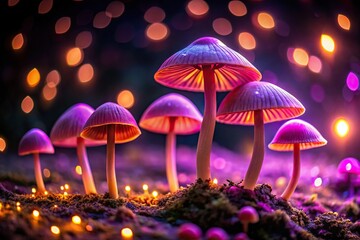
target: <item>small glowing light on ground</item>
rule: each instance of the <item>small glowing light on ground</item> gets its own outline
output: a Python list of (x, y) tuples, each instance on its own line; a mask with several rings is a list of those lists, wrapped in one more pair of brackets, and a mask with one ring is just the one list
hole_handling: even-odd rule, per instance
[(6, 148), (6, 142), (4, 138), (0, 137), (0, 152), (4, 152)]
[(19, 211), (21, 211), (21, 207), (19, 206), (17, 206), (17, 211), (21, 212)]
[(239, 16), (237, 17), (243, 16), (247, 14), (247, 9), (245, 5), (242, 1), (234, 0), (229, 2), (228, 7), (229, 11), (235, 16)]
[(52, 206), (55, 208), (56, 208), (59, 206), (57, 205)]
[(315, 179), (314, 182), (314, 186), (316, 187), (320, 187), (321, 186), (323, 182), (321, 178), (319, 177)]
[(238, 41), (241, 47), (247, 50), (250, 50), (255, 49), (256, 45), (256, 41), (254, 37), (251, 33), (245, 32), (243, 32), (238, 35)]
[(34, 106), (34, 103), (31, 97), (30, 96), (26, 96), (22, 101), (21, 104), (21, 108), (24, 113), (29, 113), (33, 110)]
[(78, 216), (76, 215), (72, 217), (72, 221), (73, 223), (78, 225), (81, 224), (81, 218)]
[(230, 21), (224, 18), (218, 18), (214, 20), (212, 24), (214, 31), (218, 34), (224, 36), (226, 36), (232, 33), (232, 26)]
[(142, 189), (146, 192), (147, 192), (149, 188), (147, 184), (143, 184)]
[(322, 63), (320, 59), (318, 57), (314, 56), (310, 56), (309, 60), (308, 67), (312, 72), (316, 73), (320, 73), (322, 68)]
[(38, 68), (33, 68), (27, 75), (27, 82), (28, 86), (32, 88), (38, 85), (40, 81), (40, 74), (38, 70), (36, 69)]
[(128, 185), (126, 187), (125, 185), (125, 190), (128, 194), (131, 190), (131, 187)]
[(51, 231), (54, 235), (59, 235), (60, 234), (60, 230), (59, 227), (58, 227), (54, 225), (53, 226), (52, 225), (50, 229)]
[(88, 224), (88, 225), (85, 226), (85, 229), (90, 232), (93, 231), (93, 227), (92, 226)]
[(186, 12), (187, 12), (189, 16), (197, 17), (201, 17), (205, 15), (209, 11), (209, 7), (207, 3), (205, 1), (201, 0), (193, 0), (189, 1), (186, 7)]
[(346, 82), (348, 88), (352, 91), (357, 91), (359, 88), (359, 80), (357, 76), (352, 72), (350, 72), (347, 77)]
[(22, 204), (20, 202), (16, 202), (16, 206), (20, 206)]
[(295, 48), (293, 54), (293, 58), (296, 63), (301, 66), (307, 66), (309, 61), (309, 57), (307, 52), (304, 49), (300, 48)]
[(332, 37), (328, 35), (324, 34), (322, 34), (321, 37), (321, 44), (324, 50), (326, 50), (328, 52), (333, 52), (335, 48), (335, 43)]
[(152, 194), (152, 195), (154, 198), (158, 197), (158, 192), (157, 191), (153, 191)]
[(121, 231), (121, 237), (124, 239), (132, 239), (133, 235), (133, 231), (129, 228), (123, 228)]
[(82, 175), (82, 170), (81, 166), (77, 165), (75, 168), (75, 172), (79, 175)]
[(34, 198), (35, 196), (35, 194), (31, 194), (31, 197)]
[(68, 184), (65, 184), (64, 187), (67, 191), (70, 187)]
[(66, 191), (63, 193), (64, 197), (68, 196), (68, 193)]
[(278, 188), (283, 188), (287, 182), (287, 179), (285, 177), (281, 176), (282, 177), (278, 177), (275, 182), (275, 186)]
[(212, 182), (214, 183), (212, 184), (218, 184), (218, 179), (216, 178), (214, 178)]
[(40, 214), (38, 210), (33, 210), (33, 212), (32, 213), (34, 218), (38, 218)]
[(92, 65), (88, 63), (87, 64), (83, 64), (78, 70), (77, 74), (78, 78), (81, 83), (85, 83), (88, 82), (92, 80), (94, 76), (94, 69)]
[(265, 12), (262, 12), (257, 15), (257, 20), (259, 24), (262, 28), (269, 29), (271, 29), (275, 27), (275, 23), (273, 18), (270, 14)]
[(51, 173), (49, 169), (45, 168), (44, 167), (43, 172), (44, 177), (49, 178), (51, 175)]
[(165, 40), (168, 36), (169, 34), (169, 30), (166, 24), (162, 23), (153, 23), (149, 25), (146, 30), (146, 35), (150, 40), (157, 41)]
[(48, 191), (45, 191), (44, 194), (47, 195), (48, 195)]
[(60, 186), (60, 188), (63, 192), (65, 188), (64, 187), (64, 186)]
[(32, 188), (32, 193), (36, 193), (36, 188)]
[(350, 128), (349, 124), (345, 119), (341, 118), (341, 119), (336, 120), (334, 126), (334, 130), (337, 135), (342, 138), (348, 135)]
[(134, 96), (131, 91), (127, 90), (124, 90), (120, 92), (117, 97), (117, 103), (122, 106), (126, 108), (131, 108), (134, 104), (135, 100)]
[(339, 25), (342, 29), (346, 30), (350, 30), (351, 24), (350, 19), (346, 16), (342, 14), (338, 14), (337, 19)]
[(18, 50), (22, 48), (24, 43), (24, 38), (22, 33), (18, 33), (20, 34), (15, 35), (13, 39), (12, 40), (12, 47), (14, 50)]
[(71, 18), (69, 17), (60, 17), (62, 18), (58, 19), (55, 25), (55, 33), (58, 34), (63, 34), (67, 32), (70, 28), (71, 24)]
[(79, 65), (82, 62), (83, 58), (83, 52), (80, 48), (77, 47), (69, 49), (66, 55), (66, 61), (69, 66), (75, 66)]

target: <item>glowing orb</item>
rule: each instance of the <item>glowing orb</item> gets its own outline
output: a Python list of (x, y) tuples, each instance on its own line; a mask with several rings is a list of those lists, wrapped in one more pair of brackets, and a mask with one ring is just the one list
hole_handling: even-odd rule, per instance
[(121, 235), (123, 239), (131, 239), (133, 236), (133, 231), (129, 228), (123, 228), (121, 231)]
[(349, 132), (350, 128), (349, 123), (344, 119), (338, 119), (335, 123), (334, 128), (335, 132), (338, 136), (342, 138), (343, 137), (347, 136)]
[(117, 97), (117, 103), (122, 106), (126, 108), (131, 108), (134, 104), (135, 100), (134, 96), (131, 91), (127, 90), (124, 90), (120, 92)]
[(321, 178), (319, 177), (315, 179), (314, 184), (315, 187), (320, 187), (321, 186), (323, 182)]
[(347, 163), (345, 169), (346, 167), (346, 171), (350, 171), (352, 168), (352, 167), (351, 163)]
[(321, 37), (321, 42), (322, 46), (324, 49), (325, 50), (329, 52), (333, 52), (335, 48), (335, 43), (332, 37), (328, 35), (324, 34), (322, 34)]

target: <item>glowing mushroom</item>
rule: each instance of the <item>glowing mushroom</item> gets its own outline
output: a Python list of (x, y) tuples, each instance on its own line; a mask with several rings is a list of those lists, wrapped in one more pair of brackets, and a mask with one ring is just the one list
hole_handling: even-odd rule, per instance
[(166, 145), (166, 172), (170, 190), (172, 192), (178, 191), (179, 186), (177, 178), (176, 161), (176, 134), (180, 134), (182, 135), (195, 133), (199, 131), (201, 126), (202, 116), (194, 104), (187, 98), (179, 94), (168, 94), (156, 100), (145, 110), (139, 123), (140, 127), (150, 131), (163, 134), (167, 134)]
[(268, 146), (270, 149), (278, 151), (293, 151), (294, 156), (293, 171), (292, 176), (286, 188), (282, 194), (281, 197), (287, 200), (289, 199), (295, 190), (300, 176), (300, 150), (309, 149), (322, 146), (327, 144), (327, 142), (314, 126), (302, 120), (298, 119), (294, 119), (286, 122), (279, 128), (274, 138)]
[(19, 144), (18, 154), (21, 156), (33, 154), (34, 160), (34, 169), (36, 182), (39, 192), (43, 193), (46, 191), (42, 176), (41, 166), (39, 154), (42, 153), (46, 153), (50, 154), (54, 153), (54, 149), (49, 138), (46, 133), (39, 129), (33, 128), (24, 135)]
[(130, 112), (122, 106), (111, 102), (107, 102), (98, 107), (89, 118), (85, 124), (80, 136), (87, 139), (98, 140), (107, 140), (106, 173), (110, 197), (115, 199), (118, 198), (118, 192), (115, 169), (115, 143), (124, 143), (129, 142), (137, 138), (141, 133), (140, 129), (139, 129), (135, 120)]
[(86, 146), (94, 146), (103, 145), (107, 143), (104, 141), (100, 142), (82, 138), (80, 135), (85, 123), (94, 111), (94, 109), (88, 105), (83, 103), (79, 103), (71, 107), (63, 113), (55, 123), (52, 129), (50, 136), (53, 145), (61, 147), (65, 147), (76, 148), (77, 152), (78, 160), (82, 170), (82, 180), (84, 185), (85, 193), (88, 194), (93, 193), (97, 193), (92, 174), (91, 168), (89, 164), (86, 150)]
[(253, 190), (256, 184), (263, 163), (265, 147), (264, 123), (279, 121), (296, 117), (304, 113), (305, 109), (303, 105), (292, 95), (284, 90), (268, 82), (250, 82), (233, 90), (224, 98), (219, 107), (217, 115), (217, 120), (220, 122), (229, 124), (250, 125), (254, 125), (254, 143), (252, 156), (244, 181), (244, 188), (247, 189)]
[(174, 54), (164, 62), (156, 73), (154, 77), (156, 81), (168, 87), (191, 91), (204, 92), (205, 105), (204, 116), (199, 136), (197, 150), (197, 177), (203, 179), (207, 179), (211, 178), (210, 167), (210, 155), (216, 120), (216, 91), (229, 91), (234, 88), (247, 82), (260, 80), (261, 76), (260, 72), (246, 59), (241, 55), (228, 47), (218, 39), (210, 37), (204, 37), (196, 40), (188, 46)]
[(344, 175), (346, 176), (346, 180), (349, 188), (349, 197), (353, 197), (354, 196), (354, 192), (353, 179), (354, 178), (359, 175), (360, 175), (360, 164), (358, 160), (354, 158), (350, 157), (349, 157), (340, 161), (340, 162), (337, 169), (339, 173)]
[(248, 232), (248, 226), (251, 222), (251, 224), (256, 223), (259, 221), (259, 216), (257, 212), (253, 207), (249, 206), (244, 206), (246, 207), (242, 207), (237, 214), (238, 218), (242, 224), (243, 226), (243, 232), (246, 233)]

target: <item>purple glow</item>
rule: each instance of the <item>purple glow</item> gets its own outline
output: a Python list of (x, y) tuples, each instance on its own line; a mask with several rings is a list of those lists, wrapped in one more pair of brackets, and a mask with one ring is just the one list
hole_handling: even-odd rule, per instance
[(359, 86), (359, 80), (357, 76), (352, 72), (350, 72), (347, 77), (346, 82), (348, 88), (352, 91), (354, 91), (358, 90)]
[(323, 87), (321, 85), (317, 84), (313, 84), (311, 87), (311, 91), (310, 89), (312, 99), (316, 102), (320, 103), (324, 101), (325, 96), (325, 92)]

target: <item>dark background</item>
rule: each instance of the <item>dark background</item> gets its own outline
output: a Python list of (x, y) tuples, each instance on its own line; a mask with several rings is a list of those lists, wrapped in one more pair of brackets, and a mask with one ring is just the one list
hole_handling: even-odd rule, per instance
[[(6, 140), (7, 146), (5, 154), (16, 153), (19, 140), (25, 132), (34, 127), (40, 128), (49, 134), (56, 119), (68, 108), (75, 103), (84, 102), (95, 108), (105, 102), (110, 101), (115, 102), (119, 92), (124, 89), (130, 89), (135, 97), (135, 104), (130, 110), (138, 121), (149, 103), (166, 93), (175, 92), (185, 95), (203, 112), (203, 94), (176, 90), (165, 87), (155, 82), (153, 76), (163, 61), (198, 38), (205, 36), (214, 36), (249, 59), (263, 75), (263, 81), (272, 81), (298, 98), (306, 108), (306, 112), (301, 118), (313, 124), (330, 143), (319, 151), (326, 152), (331, 158), (336, 159), (348, 156), (360, 157), (358, 149), (360, 99), (359, 90), (351, 93), (346, 87), (346, 78), (350, 70), (360, 77), (360, 50), (359, 23), (360, 1), (243, 1), (247, 8), (247, 15), (240, 17), (232, 15), (228, 8), (229, 1), (222, 0), (206, 1), (210, 8), (205, 16), (196, 18), (188, 15), (185, 9), (188, 1), (123, 1), (126, 10), (120, 17), (112, 19), (110, 24), (104, 29), (93, 28), (92, 20), (96, 13), (104, 11), (111, 1), (55, 1), (50, 12), (46, 14), (38, 14), (39, 1), (20, 0), (15, 6), (10, 7), (6, 1), (0, 2), (0, 136)], [(76, 78), (77, 67), (70, 67), (66, 64), (65, 57), (67, 50), (74, 47), (76, 35), (84, 30), (91, 31), (93, 38), (92, 45), (84, 50), (84, 63), (91, 63), (95, 70), (95, 78), (88, 84), (81, 84)], [(235, 151), (242, 152), (252, 142), (253, 127), (248, 127), (217, 124), (214, 141), (217, 144)], [(145, 31), (149, 23), (144, 20), (144, 13), (152, 6), (161, 7), (167, 15), (163, 21), (168, 26), (170, 33), (166, 39), (158, 42), (149, 40), (146, 36)], [(321, 73), (313, 73), (307, 68), (289, 62), (286, 55), (287, 48), (300, 47), (321, 59), (323, 66)], [(56, 98), (49, 103), (41, 100), (41, 92), (47, 73), (55, 68), (62, 74)], [(333, 121), (341, 115), (350, 121), (351, 133), (348, 137), (341, 139), (334, 134), (332, 129)], [(275, 29), (265, 30), (254, 25), (252, 19), (260, 10), (272, 14), (276, 25)], [(220, 17), (225, 18), (232, 23), (232, 33), (226, 36), (217, 35), (212, 26), (212, 21)], [(255, 50), (245, 50), (238, 43), (238, 34), (244, 31), (252, 33), (257, 40)], [(323, 32), (334, 38), (336, 46), (335, 51), (330, 57), (324, 55), (320, 45), (320, 37)], [(41, 74), (41, 82), (35, 89), (26, 89), (26, 75), (35, 66)], [(70, 30), (64, 34), (55, 34), (54, 27), (56, 21), (63, 16), (69, 16), (71, 20)], [(163, 144), (163, 137), (144, 131), (137, 143)], [(310, 91), (313, 84), (319, 84), (324, 90), (326, 98), (320, 103), (313, 100)], [(21, 100), (28, 95), (33, 98), (35, 105), (33, 111), (26, 115), (21, 109)], [(24, 47), (19, 51), (14, 51), (11, 47), (12, 37), (21, 32), (25, 37)], [(337, 17), (339, 13), (346, 15), (351, 21), (351, 31), (342, 30), (337, 23)], [(266, 125), (266, 144), (270, 141), (283, 121)], [(197, 135), (179, 137), (179, 143), (196, 147)], [(227, 92), (217, 94), (219, 104)], [(125, 42), (118, 42), (119, 36), (129, 40)], [(279, 33), (280, 25), (283, 31)]]

